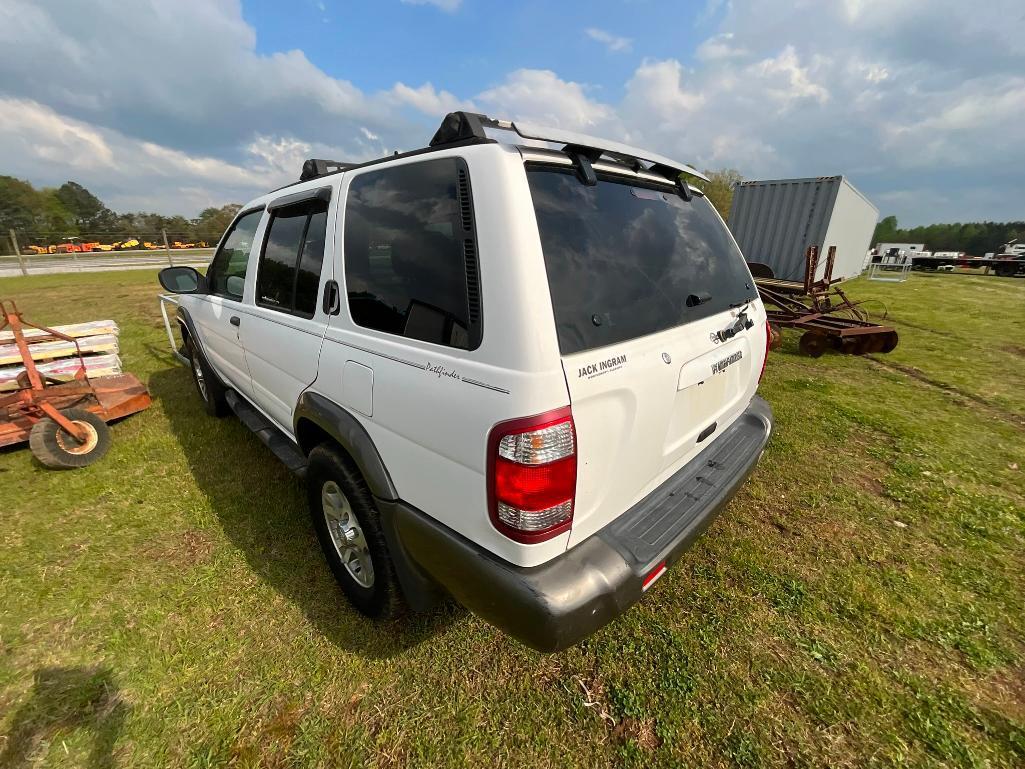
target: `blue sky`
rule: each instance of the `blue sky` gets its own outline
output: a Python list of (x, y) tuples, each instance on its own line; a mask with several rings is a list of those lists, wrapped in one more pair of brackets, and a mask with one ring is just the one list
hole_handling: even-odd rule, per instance
[(90, 0), (0, 0), (0, 171), (44, 185), (79, 180), (118, 211), (145, 210), (193, 215), (205, 206), (242, 201), (294, 179), (303, 158), (313, 156), (358, 160), (424, 145), (446, 111), (462, 108), (560, 126), (640, 145), (707, 169), (733, 167), (750, 179), (844, 174), (886, 214), (896, 214), (904, 224), (952, 221), (1025, 219), (1025, 9), (1019, 0), (967, 4), (960, 0), (701, 0), (697, 3), (638, 0), (551, 3), (472, 0), (293, 0)]
[[(463, 2), (447, 14), (431, 3), (373, 2), (365, 3), (300, 0), (294, 3), (258, 1), (243, 4), (243, 17), (258, 30), (257, 50), (264, 53), (299, 48), (326, 73), (355, 81), (366, 90), (387, 89), (398, 81), (410, 82), (411, 72), (456, 94), (477, 93), (500, 81), (507, 72), (523, 68), (553, 70), (566, 80), (593, 84), (596, 92), (607, 98), (620, 98), (626, 81), (643, 58), (690, 58), (698, 44), (714, 30), (713, 20), (723, 12), (709, 11), (700, 3), (676, 3), (651, 0), (580, 2), (530, 2), (517, 4), (500, 2)], [(586, 34), (586, 29), (600, 29), (631, 41), (629, 46), (613, 52)]]

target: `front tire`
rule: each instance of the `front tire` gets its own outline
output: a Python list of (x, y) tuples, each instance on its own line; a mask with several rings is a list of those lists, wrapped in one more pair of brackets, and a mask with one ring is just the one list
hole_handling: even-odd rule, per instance
[(73, 469), (88, 466), (101, 458), (107, 453), (112, 440), (108, 426), (100, 416), (82, 408), (70, 408), (61, 411), (61, 414), (87, 433), (84, 441), (79, 441), (49, 418), (41, 419), (32, 426), (29, 438), (30, 449), (34, 456), (45, 466), (52, 469)]
[(313, 524), (326, 559), (336, 579), (352, 605), (364, 615), (377, 619), (391, 618), (401, 613), (402, 605), (400, 589), (381, 525), (379, 513), (363, 477), (349, 458), (327, 443), (313, 449), (309, 457), (307, 473), (308, 502)]
[(193, 380), (204, 409), (208, 415), (219, 418), (225, 416), (229, 409), (225, 396), (225, 389), (212, 370), (193, 339), (189, 337), (186, 342), (186, 346)]

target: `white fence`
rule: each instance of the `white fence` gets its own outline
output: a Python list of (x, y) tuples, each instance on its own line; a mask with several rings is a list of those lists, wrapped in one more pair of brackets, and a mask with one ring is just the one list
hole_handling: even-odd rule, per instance
[(192, 249), (148, 250), (44, 254), (29, 254), (0, 256), (0, 278), (25, 275), (140, 269), (155, 269), (172, 265), (206, 266), (212, 258), (214, 248), (194, 248)]

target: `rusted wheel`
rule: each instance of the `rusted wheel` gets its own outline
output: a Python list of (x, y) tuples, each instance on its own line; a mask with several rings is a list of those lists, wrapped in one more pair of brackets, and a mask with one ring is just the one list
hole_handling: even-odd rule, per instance
[(860, 354), (867, 354), (880, 352), (884, 343), (884, 335), (877, 334), (872, 334), (864, 335), (864, 351)]
[(774, 350), (779, 349), (782, 345), (782, 334), (779, 326), (769, 323), (769, 330), (770, 337), (769, 342), (769, 349)]
[(888, 353), (894, 350), (898, 344), (898, 335), (896, 331), (892, 331), (884, 334), (884, 341), (880, 352)]
[(109, 428), (100, 416), (79, 407), (62, 410), (61, 414), (85, 432), (86, 438), (81, 442), (67, 432), (51, 419), (45, 418), (35, 423), (30, 431), (29, 444), (33, 455), (45, 466), (52, 469), (72, 469), (88, 466), (102, 457), (110, 447), (111, 439)]
[(861, 354), (861, 340), (856, 336), (854, 337), (849, 337), (841, 340), (839, 349), (843, 354), (852, 355), (856, 355)]
[(829, 345), (829, 341), (826, 335), (815, 331), (809, 331), (802, 335), (799, 341), (799, 350), (801, 354), (816, 358), (820, 357), (825, 351)]

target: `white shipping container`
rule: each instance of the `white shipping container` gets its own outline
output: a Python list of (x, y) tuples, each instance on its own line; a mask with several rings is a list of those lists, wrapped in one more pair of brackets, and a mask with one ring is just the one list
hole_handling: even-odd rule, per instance
[(828, 247), (836, 246), (836, 258), (833, 270), (833, 279), (847, 279), (858, 275), (862, 270), (878, 218), (878, 209), (842, 176), (741, 182), (734, 190), (728, 224), (748, 261), (768, 264), (779, 279), (804, 281), (805, 252), (808, 245), (819, 245), (822, 252), (815, 279), (823, 277)]

